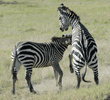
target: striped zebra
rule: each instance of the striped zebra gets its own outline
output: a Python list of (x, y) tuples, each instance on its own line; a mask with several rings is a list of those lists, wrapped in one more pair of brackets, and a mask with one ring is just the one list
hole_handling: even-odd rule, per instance
[[(33, 87), (31, 81), (32, 68), (40, 68), (45, 67), (52, 66), (54, 71), (54, 74), (56, 81), (57, 84), (55, 85), (59, 85), (59, 88), (61, 91), (62, 87), (62, 79), (63, 73), (60, 67), (59, 63), (63, 57), (64, 52), (67, 48), (69, 44), (70, 46), (72, 42), (72, 38), (68, 37), (64, 38), (66, 37), (53, 37), (51, 38), (52, 42), (48, 43), (37, 43), (28, 41), (26, 42), (21, 42), (16, 45), (12, 51), (11, 56), (11, 58), (13, 62), (11, 69), (12, 75), (13, 84), (12, 93), (15, 94), (15, 83), (17, 79), (17, 74), (19, 70), (21, 65), (23, 65), (24, 66), (26, 70), (26, 74), (25, 78), (27, 81), (28, 86), (30, 90), (30, 92), (35, 93), (36, 93), (36, 92)], [(59, 76), (59, 82), (58, 79), (58, 74)]]
[[(83, 81), (87, 82), (91, 82), (90, 81), (86, 81), (84, 78), (86, 73), (87, 67), (88, 64), (88, 67), (92, 69), (94, 74), (94, 80), (98, 86), (99, 82), (98, 75), (98, 60), (96, 55), (97, 53), (97, 46), (94, 39), (93, 38), (89, 32), (84, 25), (80, 22), (80, 18), (75, 12), (71, 11), (68, 7), (64, 6), (64, 4), (61, 4), (61, 7), (58, 7), (59, 18), (60, 24), (59, 22), (60, 28), (60, 29), (63, 33), (64, 30), (67, 31), (69, 26), (71, 26), (72, 30), (72, 43), (71, 54), (69, 55), (70, 63), (70, 71), (72, 72), (74, 71), (72, 67), (73, 64), (77, 78), (78, 83), (77, 84), (77, 88), (81, 87), (80, 86), (81, 78), (80, 73), (81, 67), (82, 69), (85, 65), (85, 67), (84, 74), (83, 72), (82, 77)], [(73, 60), (73, 61), (71, 60), (72, 58)]]

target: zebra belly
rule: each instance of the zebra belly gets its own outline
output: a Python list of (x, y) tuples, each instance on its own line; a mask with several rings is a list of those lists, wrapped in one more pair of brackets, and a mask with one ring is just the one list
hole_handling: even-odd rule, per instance
[(30, 67), (34, 68), (47, 67), (51, 65), (48, 63), (48, 58), (42, 57), (41, 57), (34, 55), (23, 54), (18, 56), (18, 61), (25, 67)]
[(83, 67), (85, 64), (85, 62), (84, 57), (77, 52), (73, 52), (75, 53), (72, 53), (73, 57), (73, 66), (79, 66)]
[(48, 64), (49, 60), (49, 59), (47, 55), (44, 55), (44, 56), (40, 58), (41, 57), (34, 56), (35, 59), (34, 60), (33, 68), (37, 68), (46, 67), (50, 66), (49, 62)]
[(41, 66), (36, 66), (32, 68), (39, 68), (50, 67), (52, 65), (43, 65)]
[(34, 66), (32, 67), (35, 68), (39, 68), (48, 67), (52, 65), (50, 64), (49, 64), (46, 62), (42, 64), (37, 64)]

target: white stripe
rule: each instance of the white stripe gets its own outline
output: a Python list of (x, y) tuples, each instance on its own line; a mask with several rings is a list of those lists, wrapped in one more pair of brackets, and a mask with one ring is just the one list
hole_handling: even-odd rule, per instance
[(77, 49), (74, 47), (72, 47), (72, 51), (75, 50), (73, 51), (78, 52), (81, 56), (83, 59), (83, 56), (81, 52)]

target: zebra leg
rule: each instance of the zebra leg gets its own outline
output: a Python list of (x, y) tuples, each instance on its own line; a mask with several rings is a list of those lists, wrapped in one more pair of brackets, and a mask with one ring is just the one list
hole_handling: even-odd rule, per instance
[(21, 65), (19, 61), (15, 58), (13, 64), (11, 68), (12, 77), (13, 83), (12, 93), (15, 94), (15, 84), (17, 80), (17, 74), (19, 70)]
[(60, 67), (58, 62), (56, 62), (52, 65), (54, 69), (55, 70), (56, 70), (60, 76), (59, 75), (59, 79), (58, 86), (59, 84), (59, 89), (62, 90), (62, 79), (63, 73)]
[(78, 89), (80, 86), (81, 80), (80, 71), (80, 70), (81, 69), (75, 68), (75, 72), (77, 77), (77, 83), (78, 81), (77, 86)]
[(55, 69), (54, 72), (54, 76), (56, 80), (56, 86), (58, 86), (58, 73)]
[(33, 68), (29, 68), (29, 72), (27, 68), (26, 70), (26, 75), (25, 80), (26, 78), (28, 86), (30, 90), (30, 92), (31, 92), (35, 94), (36, 92), (33, 87), (31, 81), (32, 69)]
[(15, 94), (15, 84), (17, 80), (17, 73), (15, 72), (13, 72), (13, 77), (12, 75), (13, 83), (12, 93)]
[(94, 60), (90, 61), (94, 63), (89, 63), (88, 67), (92, 69), (94, 74), (94, 80), (97, 85), (99, 84), (98, 73), (98, 61), (96, 56), (94, 57), (95, 59), (96, 60), (92, 59)]
[(73, 73), (74, 71), (72, 63), (72, 56), (73, 55), (69, 54), (69, 59), (70, 63), (69, 68), (70, 66), (70, 72)]
[(97, 85), (99, 84), (98, 73), (98, 66), (93, 67), (95, 68), (90, 68), (93, 70), (94, 76), (94, 80)]
[(99, 84), (98, 74), (98, 70), (96, 69), (94, 72), (94, 80), (97, 85)]

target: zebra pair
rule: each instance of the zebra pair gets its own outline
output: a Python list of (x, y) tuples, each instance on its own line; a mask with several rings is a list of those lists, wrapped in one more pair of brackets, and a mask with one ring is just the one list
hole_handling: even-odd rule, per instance
[[(81, 68), (85, 66), (85, 68), (84, 72), (82, 76), (83, 81), (88, 82), (90, 82), (84, 79), (86, 72), (87, 68), (87, 64), (93, 71), (94, 75), (94, 79), (97, 85), (98, 83), (99, 85), (98, 72), (98, 62), (96, 54), (97, 54), (97, 46), (94, 39), (84, 25), (80, 22), (80, 18), (77, 14), (72, 11), (67, 7), (65, 7), (62, 3), (60, 8), (59, 6), (58, 8), (60, 24), (60, 30), (62, 31), (66, 30), (67, 31), (69, 26), (73, 27), (72, 28), (72, 35), (64, 35), (64, 37), (53, 37), (51, 43), (44, 43), (26, 42), (18, 43), (18, 45), (13, 49), (12, 54), (13, 65), (12, 66), (13, 84), (13, 89), (12, 91), (14, 95), (15, 91), (15, 83), (17, 79), (17, 74), (20, 67), (22, 65), (25, 67), (26, 71), (26, 78), (28, 86), (29, 86), (30, 92), (35, 93), (36, 93), (32, 86), (31, 81), (32, 68), (34, 68), (52, 66), (54, 70), (54, 74), (58, 85), (59, 85), (59, 89), (62, 89), (62, 79), (63, 73), (61, 69), (60, 68), (59, 63), (63, 56), (64, 51), (66, 50), (67, 46), (71, 44), (71, 37), (72, 39), (72, 48), (70, 56), (69, 54), (70, 64), (70, 70), (73, 74), (74, 69), (76, 74), (78, 82), (77, 86), (79, 89), (81, 80), (80, 73)], [(58, 79), (58, 74), (60, 75), (59, 78), (59, 82)], [(73, 69), (72, 65), (75, 68)], [(73, 63), (72, 61), (73, 58)]]
[[(69, 44), (70, 46), (72, 42), (72, 37), (68, 36), (69, 37), (65, 37), (61, 36), (63, 37), (52, 37), (52, 42), (48, 43), (37, 43), (28, 41), (26, 42), (21, 42), (16, 45), (12, 51), (11, 56), (13, 63), (12, 67), (11, 68), (13, 83), (12, 93), (15, 94), (15, 83), (17, 79), (17, 74), (19, 70), (21, 65), (23, 65), (25, 67), (26, 71), (26, 76), (25, 78), (27, 81), (28, 86), (30, 90), (30, 92), (35, 93), (36, 93), (36, 92), (33, 87), (31, 81), (32, 68), (40, 68), (45, 67), (52, 66), (54, 71), (54, 75), (56, 80), (56, 85), (60, 85), (59, 86), (60, 91), (62, 88), (62, 79), (63, 73), (60, 67), (59, 63), (63, 57), (64, 52), (67, 48)], [(59, 76), (59, 81), (58, 78), (58, 74)]]
[[(95, 41), (92, 36), (86, 28), (80, 21), (80, 17), (74, 12), (69, 9), (68, 7), (64, 6), (64, 4), (61, 4), (61, 7), (58, 7), (59, 17), (59, 22), (60, 20), (59, 26), (60, 24), (60, 29), (63, 33), (64, 30), (67, 31), (69, 26), (71, 26), (72, 30), (72, 41), (71, 54), (69, 55), (70, 63), (70, 71), (72, 72), (74, 71), (72, 66), (74, 66), (75, 71), (77, 78), (78, 83), (77, 84), (77, 88), (81, 87), (80, 86), (81, 79), (80, 72), (81, 68), (83, 68), (85, 66), (84, 74), (83, 72), (82, 77), (83, 81), (87, 82), (91, 82), (90, 81), (86, 81), (84, 78), (86, 73), (87, 67), (88, 64), (88, 67), (92, 69), (94, 74), (94, 79), (97, 85), (99, 84), (98, 73), (98, 60), (96, 55), (97, 53), (97, 46)], [(73, 62), (72, 60), (73, 58)]]

